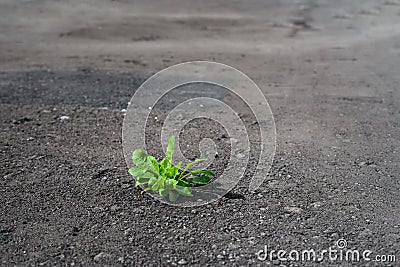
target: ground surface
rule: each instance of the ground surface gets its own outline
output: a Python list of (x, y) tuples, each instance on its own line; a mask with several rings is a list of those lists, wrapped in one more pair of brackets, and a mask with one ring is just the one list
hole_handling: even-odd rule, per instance
[[(399, 180), (400, 114), (400, 3), (395, 1), (273, 1), (231, 2), (228, 6), (220, 1), (166, 1), (162, 3), (145, 1), (51, 1), (6, 1), (0, 2), (0, 89), (1, 147), (0, 264), (4, 266), (21, 265), (137, 265), (260, 265), (311, 266), (317, 263), (266, 261), (259, 261), (255, 253), (268, 245), (269, 249), (327, 249), (341, 238), (347, 240), (348, 248), (373, 251), (373, 255), (394, 253), (400, 261), (400, 184)], [(274, 163), (266, 182), (252, 195), (241, 185), (219, 201), (207, 206), (185, 209), (168, 206), (138, 192), (127, 173), (121, 145), (122, 112), (139, 84), (151, 74), (173, 64), (191, 60), (213, 60), (231, 65), (248, 74), (258, 84), (268, 100), (276, 121), (278, 146)], [(360, 262), (354, 264), (374, 266), (377, 262)], [(344, 266), (351, 264), (335, 261), (331, 265)], [(220, 134), (213, 126), (209, 126), (210, 131)], [(200, 130), (208, 130), (207, 126), (199, 124)], [(215, 136), (221, 143), (222, 136)]]

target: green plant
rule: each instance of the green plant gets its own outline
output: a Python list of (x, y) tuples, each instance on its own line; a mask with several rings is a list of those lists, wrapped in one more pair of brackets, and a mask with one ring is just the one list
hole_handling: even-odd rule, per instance
[(136, 167), (130, 168), (128, 172), (136, 178), (135, 186), (143, 185), (147, 184), (147, 187), (141, 193), (150, 190), (154, 192), (158, 192), (161, 197), (168, 197), (170, 201), (176, 201), (180, 195), (185, 196), (192, 196), (192, 191), (191, 187), (194, 185), (204, 185), (210, 183), (211, 179), (210, 176), (216, 176), (213, 172), (203, 169), (189, 171), (190, 168), (197, 163), (207, 160), (208, 159), (198, 159), (188, 164), (182, 171), (180, 169), (183, 162), (179, 162), (176, 166), (172, 164), (172, 157), (174, 150), (175, 137), (173, 135), (169, 141), (165, 156), (159, 163), (155, 157), (146, 154), (143, 150), (138, 149), (133, 152), (132, 156), (132, 160)]

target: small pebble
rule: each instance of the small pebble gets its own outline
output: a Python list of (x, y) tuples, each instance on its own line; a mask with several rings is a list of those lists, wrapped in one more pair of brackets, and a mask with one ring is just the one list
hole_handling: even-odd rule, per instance
[(184, 259), (182, 259), (178, 261), (178, 264), (181, 265), (186, 265), (187, 263), (188, 262)]
[(70, 117), (68, 116), (62, 115), (64, 116), (60, 116), (59, 119), (62, 121), (70, 120)]

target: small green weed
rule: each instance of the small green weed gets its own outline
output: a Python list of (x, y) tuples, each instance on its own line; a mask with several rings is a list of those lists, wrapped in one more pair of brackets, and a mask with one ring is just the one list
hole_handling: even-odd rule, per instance
[(168, 199), (173, 202), (177, 200), (181, 196), (192, 196), (192, 191), (191, 187), (195, 185), (204, 185), (210, 183), (211, 179), (210, 177), (215, 175), (213, 172), (203, 169), (189, 171), (190, 168), (197, 163), (207, 160), (208, 159), (198, 159), (188, 164), (182, 171), (180, 170), (182, 163), (181, 162), (174, 166), (172, 163), (172, 157), (174, 150), (175, 137), (173, 135), (169, 141), (166, 153), (164, 159), (158, 162), (156, 158), (147, 154), (142, 150), (138, 149), (133, 152), (132, 160), (136, 167), (130, 168), (128, 172), (136, 178), (135, 186), (143, 185), (147, 184), (147, 187), (141, 193), (150, 190), (154, 192), (158, 192), (160, 196)]

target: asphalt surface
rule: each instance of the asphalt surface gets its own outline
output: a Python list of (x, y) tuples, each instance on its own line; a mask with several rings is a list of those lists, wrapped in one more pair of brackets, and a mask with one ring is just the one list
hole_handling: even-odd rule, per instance
[[(400, 259), (400, 184), (399, 180), (400, 114), (399, 72), (400, 60), (400, 4), (394, 1), (339, 1), (335, 4), (327, 1), (300, 1), (294, 4), (284, 1), (278, 4), (260, 2), (232, 3), (228, 8), (218, 1), (197, 6), (202, 13), (193, 12), (192, 6), (176, 1), (160, 5), (143, 2), (133, 6), (125, 1), (102, 1), (91, 11), (91, 1), (83, 1), (77, 7), (52, 1), (28, 1), (24, 3), (5, 1), (0, 9), (1, 34), (0, 113), (1, 122), (0, 143), (1, 149), (0, 262), (1, 266), (156, 266), (160, 265), (235, 266), (259, 265), (306, 266), (397, 266)], [(169, 65), (193, 59), (216, 60), (237, 67), (255, 80), (268, 100), (275, 118), (277, 133), (277, 150), (273, 165), (263, 185), (254, 193), (247, 192), (247, 186), (258, 151), (253, 152), (243, 181), (230, 193), (210, 205), (193, 208), (178, 208), (158, 202), (133, 186), (133, 179), (128, 174), (122, 150), (121, 132), (124, 112), (135, 90), (149, 75)], [(269, 250), (322, 250), (337, 246), (339, 239), (347, 240), (347, 249), (370, 250), (373, 261), (351, 262), (325, 259), (321, 262), (277, 260), (276, 254), (271, 260), (258, 260), (256, 253), (268, 246)], [(194, 122), (186, 131), (194, 144), (204, 136), (196, 133), (207, 132), (219, 146), (221, 155), (212, 167), (218, 174), (226, 163), (226, 134), (218, 125)], [(224, 93), (213, 95), (233, 105), (252, 131), (253, 119), (246, 109)], [(376, 262), (378, 255), (397, 255), (397, 262)], [(168, 104), (154, 111), (160, 118), (168, 112)], [(199, 150), (189, 148), (185, 153), (190, 158), (198, 157)], [(148, 142), (157, 155), (158, 137)], [(156, 133), (161, 124), (153, 122), (147, 130)]]

